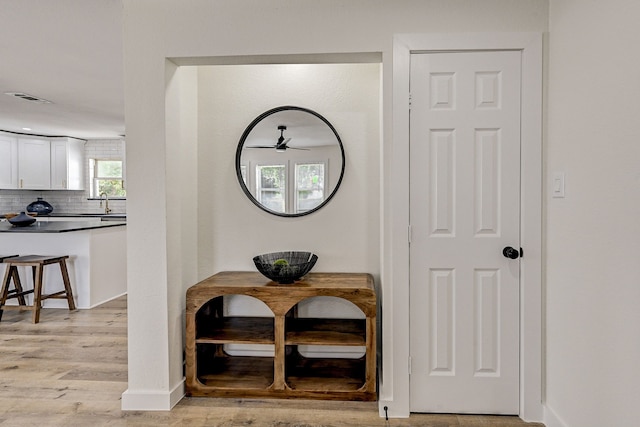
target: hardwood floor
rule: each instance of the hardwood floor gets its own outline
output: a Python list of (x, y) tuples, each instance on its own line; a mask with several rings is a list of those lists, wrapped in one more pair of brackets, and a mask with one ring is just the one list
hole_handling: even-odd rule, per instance
[(454, 427), (490, 426), (505, 427), (542, 426), (542, 424), (525, 423), (516, 417), (412, 414), (409, 419), (391, 419), (387, 422), (378, 416), (377, 402), (343, 402), (296, 400), (259, 400), (237, 399), (185, 398), (172, 410), (164, 412), (120, 411), (120, 397), (127, 387), (127, 339), (126, 298), (123, 297), (91, 310), (42, 309), (40, 324), (31, 324), (31, 312), (5, 311), (0, 322), (0, 427), (48, 426), (211, 426), (215, 427), (250, 426), (254, 427), (405, 426)]

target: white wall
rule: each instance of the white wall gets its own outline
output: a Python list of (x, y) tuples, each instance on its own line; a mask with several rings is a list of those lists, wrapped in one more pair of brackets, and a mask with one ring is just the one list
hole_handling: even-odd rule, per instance
[(637, 124), (640, 111), (640, 57), (637, 52), (640, 41), (637, 19), (640, 14), (640, 3), (633, 0), (591, 1), (573, 0), (551, 0), (550, 7), (547, 172), (548, 178), (554, 172), (566, 172), (566, 196), (563, 200), (546, 197), (546, 235), (547, 243), (546, 302), (547, 343), (546, 364), (546, 401), (549, 411), (547, 426), (595, 427), (600, 426), (638, 426), (637, 406), (640, 401), (640, 263), (636, 260), (640, 250), (640, 130)]
[[(167, 277), (175, 277), (174, 271), (194, 267), (185, 265), (186, 259), (168, 256), (168, 244), (177, 239), (184, 245), (198, 246), (198, 251), (218, 251), (219, 238), (198, 243), (167, 215), (167, 205), (177, 202), (169, 199), (168, 180), (173, 177), (164, 164), (169, 155), (168, 144), (182, 142), (167, 139), (166, 124), (166, 57), (177, 63), (215, 63), (222, 58), (230, 63), (257, 60), (256, 55), (301, 55), (305, 54), (381, 52), (383, 63), (383, 143), (380, 147), (381, 171), (386, 170), (394, 155), (391, 134), (392, 43), (394, 34), (424, 32), (547, 31), (547, 0), (450, 0), (346, 1), (340, 0), (258, 0), (232, 1), (124, 0), (125, 93), (129, 195), (128, 207), (129, 265), (129, 298), (129, 389), (123, 396), (123, 407), (167, 409), (178, 386), (176, 380), (183, 366), (166, 355), (182, 345), (182, 337), (167, 328), (167, 312), (176, 313), (183, 307), (183, 300), (169, 297), (169, 292), (182, 291), (192, 284), (187, 279), (176, 289)], [(389, 249), (394, 212), (388, 194), (404, 190), (391, 187), (392, 177), (380, 176), (379, 180), (382, 217), (379, 232), (370, 242), (354, 242), (360, 247), (380, 243), (378, 248), (365, 248), (373, 253), (380, 251), (381, 295), (388, 333), (394, 334), (392, 318), (408, 314), (390, 311), (394, 287), (406, 287), (407, 283), (393, 283), (394, 272), (389, 269), (392, 254)], [(385, 367), (381, 391), (390, 406), (390, 415), (406, 415), (408, 386), (404, 376), (396, 382), (391, 348), (382, 336)], [(327, 208), (308, 220), (326, 229), (329, 219), (335, 219), (335, 208), (360, 209), (360, 201), (341, 200), (342, 189)], [(332, 256), (336, 242), (329, 241), (317, 249), (327, 264), (322, 269), (347, 269), (349, 262)], [(265, 221), (279, 221), (264, 217), (239, 193), (224, 202), (247, 208), (241, 214)], [(253, 230), (230, 229), (226, 235), (239, 241), (254, 238)], [(246, 254), (239, 252), (227, 259), (239, 266), (247, 265)], [(367, 185), (368, 172), (352, 168), (359, 185)], [(370, 267), (370, 258), (356, 260), (363, 267)], [(303, 220), (283, 220), (302, 228)], [(268, 250), (272, 249), (262, 239), (255, 243)], [(392, 344), (408, 347), (408, 341), (397, 340)], [(205, 237), (215, 229), (204, 227)], [(321, 60), (310, 56), (305, 58), (314, 62)], [(188, 151), (192, 150), (192, 142), (187, 140)], [(208, 260), (204, 257), (199, 265), (204, 266)], [(288, 243), (303, 244), (293, 238)], [(345, 186), (346, 195), (352, 191)]]
[[(213, 250), (200, 252), (200, 278), (206, 277), (221, 270), (255, 270), (252, 260), (254, 255), (282, 250), (309, 250), (320, 257), (313, 271), (364, 271), (379, 276), (379, 211), (380, 79), (380, 64), (298, 64), (294, 65), (256, 65), (199, 67), (199, 213), (200, 230), (211, 230), (200, 234), (200, 243)], [(283, 105), (294, 105), (311, 109), (322, 115), (335, 127), (343, 142), (346, 157), (345, 174), (341, 187), (329, 204), (313, 214), (298, 218), (282, 218), (264, 212), (250, 202), (242, 191), (236, 177), (235, 164), (236, 149), (241, 135), (252, 120), (265, 111)]]

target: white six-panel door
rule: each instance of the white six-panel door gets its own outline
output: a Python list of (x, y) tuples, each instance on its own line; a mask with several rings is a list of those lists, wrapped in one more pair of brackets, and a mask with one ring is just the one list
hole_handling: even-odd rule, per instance
[(416, 412), (519, 414), (519, 260), (505, 257), (502, 250), (509, 245), (519, 251), (520, 219), (520, 121), (521, 52), (517, 51), (459, 52), (412, 54), (410, 77), (411, 102), (410, 121), (410, 410)]

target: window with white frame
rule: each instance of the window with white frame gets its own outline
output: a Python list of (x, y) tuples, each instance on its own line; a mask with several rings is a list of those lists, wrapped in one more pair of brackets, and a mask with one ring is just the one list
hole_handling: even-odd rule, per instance
[(91, 182), (90, 195), (91, 198), (99, 198), (101, 194), (106, 193), (109, 198), (126, 198), (126, 191), (124, 183), (124, 165), (122, 160), (116, 159), (90, 159), (89, 165)]
[(281, 164), (255, 165), (256, 200), (267, 208), (275, 212), (288, 213), (302, 213), (313, 209), (320, 205), (325, 199), (325, 188), (326, 164), (322, 162), (314, 162), (294, 163), (293, 173), (290, 173), (289, 162)]
[(277, 212), (286, 212), (287, 203), (286, 199), (287, 193), (287, 167), (283, 164), (277, 165), (256, 165), (256, 198), (262, 205), (271, 210)]
[(325, 185), (324, 187), (325, 167), (324, 163), (296, 163), (295, 168), (295, 176), (296, 188), (295, 199), (296, 213), (302, 213), (314, 209), (324, 201)]
[(247, 169), (246, 165), (242, 165), (240, 166), (241, 170), (241, 174), (243, 181), (246, 187), (247, 183)]

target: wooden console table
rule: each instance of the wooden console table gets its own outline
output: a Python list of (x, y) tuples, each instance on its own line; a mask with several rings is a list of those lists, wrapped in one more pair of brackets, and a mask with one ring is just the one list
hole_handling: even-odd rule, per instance
[[(301, 281), (284, 286), (270, 281), (257, 272), (221, 272), (189, 288), (186, 299), (186, 391), (189, 396), (233, 397), (267, 397), (347, 400), (376, 400), (376, 295), (372, 276), (364, 273), (310, 273)], [(297, 304), (308, 297), (329, 296), (342, 298), (355, 304), (365, 315), (365, 319), (345, 319), (301, 318), (297, 316)], [(224, 316), (223, 311), (223, 299), (224, 295), (247, 295), (263, 301), (273, 312), (274, 317), (256, 317)], [(359, 359), (341, 358), (317, 358), (305, 357), (298, 352), (298, 345), (359, 346), (364, 348), (366, 354)], [(224, 348), (224, 344), (257, 344), (273, 350), (273, 357), (229, 355)]]

